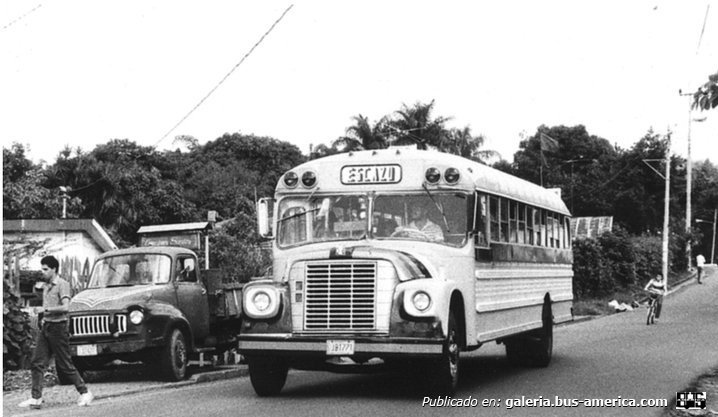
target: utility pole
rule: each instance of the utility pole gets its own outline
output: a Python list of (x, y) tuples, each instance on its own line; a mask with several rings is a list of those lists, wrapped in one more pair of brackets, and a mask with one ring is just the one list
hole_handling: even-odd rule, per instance
[[(669, 224), (670, 190), (670, 133), (668, 133), (666, 141), (666, 153), (664, 159), (645, 159), (642, 161), (665, 181), (664, 204), (664, 217), (662, 239), (662, 279), (667, 291), (668, 263)], [(649, 162), (665, 162), (665, 173), (663, 174), (658, 170), (652, 166)]]
[(692, 119), (692, 101), (693, 93), (682, 93), (682, 90), (679, 90), (679, 95), (689, 97), (687, 136), (687, 153), (686, 176), (686, 204), (685, 227), (685, 231), (687, 236), (686, 247), (687, 269), (690, 272), (692, 263), (691, 237), (692, 227), (691, 229), (692, 215), (691, 195), (692, 193), (692, 168), (691, 145), (691, 133), (692, 121), (702, 121), (706, 119)]
[(687, 271), (690, 271), (692, 263), (691, 243), (691, 209), (692, 173), (691, 142), (691, 127), (692, 93), (683, 93), (679, 89), (679, 95), (684, 96), (689, 96), (688, 118), (687, 141), (686, 189), (686, 204), (685, 227), (685, 231), (687, 236), (686, 245)]
[(668, 275), (668, 250), (669, 228), (669, 211), (670, 189), (670, 133), (667, 139), (665, 162), (665, 186), (664, 209), (663, 240), (662, 238), (662, 272), (665, 291), (669, 290), (668, 289), (667, 279)]

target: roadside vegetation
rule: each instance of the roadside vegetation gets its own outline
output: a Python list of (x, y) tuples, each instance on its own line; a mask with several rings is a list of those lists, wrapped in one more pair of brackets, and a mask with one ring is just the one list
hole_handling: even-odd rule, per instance
[[(66, 148), (53, 161), (33, 162), (26, 156), (27, 147), (17, 142), (3, 148), (3, 219), (36, 219), (59, 218), (65, 200), (68, 218), (92, 218), (102, 225), (121, 248), (137, 244), (136, 230), (142, 225), (193, 222), (205, 219), (209, 210), (219, 213), (209, 248), (212, 266), (229, 272), (240, 283), (265, 273), (271, 262), (255, 229), (255, 198), (270, 196), (282, 173), (307, 160), (342, 152), (384, 148), (393, 145), (414, 145), (460, 155), (549, 188), (557, 188), (575, 217), (613, 216), (613, 231), (594, 239), (577, 240), (574, 246), (574, 286), (577, 314), (604, 314), (608, 299), (627, 303), (634, 292), (661, 270), (661, 241), (665, 181), (644, 161), (653, 161), (658, 170), (670, 147), (670, 132), (659, 134), (650, 129), (628, 149), (620, 148), (609, 139), (590, 134), (584, 126), (538, 126), (533, 134), (524, 133), (517, 152), (509, 157), (484, 148), (485, 137), (468, 126), (451, 126), (452, 117), (434, 114), (434, 102), (401, 105), (399, 109), (374, 121), (362, 114), (348, 118), (349, 125), (337, 138), (323, 138), (305, 154), (293, 144), (274, 138), (231, 132), (213, 140), (200, 140), (191, 136), (176, 136), (173, 150), (163, 151), (125, 139), (113, 139), (90, 150)], [(688, 269), (685, 249), (710, 254), (711, 225), (693, 224), (686, 233), (685, 217), (686, 193), (686, 160), (670, 154), (670, 286)], [(718, 202), (718, 167), (706, 159), (693, 164), (693, 218), (711, 219)], [(17, 312), (17, 298), (4, 298), (4, 369), (26, 368), (29, 337), (7, 340), (14, 328), (23, 328), (23, 316)], [(715, 83), (711, 78), (700, 98), (708, 110), (714, 107)], [(16, 253), (17, 243), (3, 240), (4, 255)], [(23, 241), (22, 248), (40, 248), (39, 243)], [(555, 144), (546, 148), (545, 136), (552, 138)]]

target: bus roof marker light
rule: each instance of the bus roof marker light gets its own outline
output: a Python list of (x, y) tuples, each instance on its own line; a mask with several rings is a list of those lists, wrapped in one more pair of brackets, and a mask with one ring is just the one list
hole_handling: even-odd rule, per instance
[(307, 171), (303, 173), (302, 178), (302, 183), (305, 187), (310, 188), (314, 187), (315, 186), (317, 181), (316, 174), (312, 171)]
[(455, 184), (459, 181), (460, 177), (460, 173), (458, 169), (452, 167), (446, 169), (444, 175), (445, 180), (449, 184)]
[(441, 173), (438, 168), (432, 167), (426, 170), (425, 177), (427, 182), (431, 184), (435, 184), (438, 183), (441, 177)]
[(289, 188), (295, 188), (298, 182), (298, 177), (296, 173), (292, 171), (288, 171), (284, 176), (284, 184)]

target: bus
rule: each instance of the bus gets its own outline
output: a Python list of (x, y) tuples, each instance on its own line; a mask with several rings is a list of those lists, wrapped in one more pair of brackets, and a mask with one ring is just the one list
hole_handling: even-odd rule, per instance
[(508, 360), (522, 365), (544, 367), (550, 363), (553, 347), (553, 325), (572, 320), (572, 256), (568, 209), (557, 192), (459, 156), (432, 151), (401, 147), (344, 153), (309, 161), (287, 171), (279, 180), (273, 198), (261, 198), (257, 204), (259, 234), (272, 239), (273, 264), (271, 276), (256, 279), (244, 286), (242, 299), (244, 316), (237, 349), (247, 358), (251, 383), (259, 397), (280, 394), (289, 369), (322, 370), (350, 372), (395, 364), (420, 363), (430, 376), (432, 392), (452, 394), (457, 386), (461, 352), (473, 351), (488, 342), (504, 343)]

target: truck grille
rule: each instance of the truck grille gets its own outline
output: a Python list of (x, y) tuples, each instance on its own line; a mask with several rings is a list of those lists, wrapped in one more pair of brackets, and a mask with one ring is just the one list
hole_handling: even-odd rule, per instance
[(375, 310), (377, 265), (373, 262), (307, 263), (306, 277), (305, 330), (326, 331), (373, 330), (375, 326)]
[(127, 328), (127, 319), (126, 315), (118, 315), (120, 314), (114, 316), (117, 322), (115, 328), (111, 329), (111, 321), (109, 315), (93, 315), (72, 317), (72, 323), (71, 331), (73, 336), (87, 336), (110, 335), (114, 329), (120, 333), (126, 332)]

